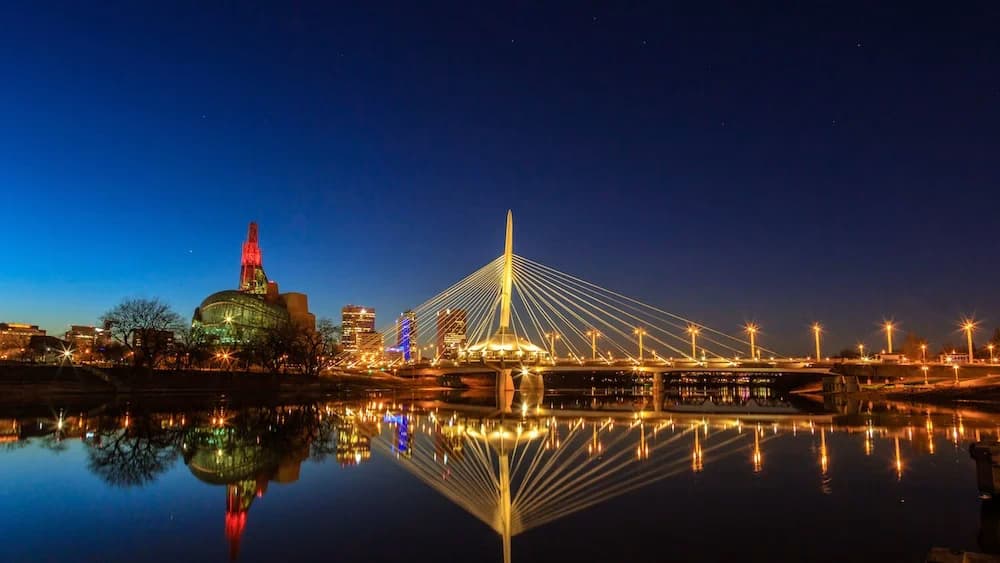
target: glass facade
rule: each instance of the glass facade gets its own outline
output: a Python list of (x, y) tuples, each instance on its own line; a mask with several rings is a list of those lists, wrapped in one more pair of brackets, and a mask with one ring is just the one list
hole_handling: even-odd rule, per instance
[(280, 305), (266, 302), (262, 296), (234, 291), (223, 291), (214, 294), (205, 299), (195, 312), (194, 323), (200, 323), (207, 334), (216, 338), (221, 344), (240, 344), (253, 339), (259, 330), (279, 327), (289, 322), (289, 315), (286, 309)]

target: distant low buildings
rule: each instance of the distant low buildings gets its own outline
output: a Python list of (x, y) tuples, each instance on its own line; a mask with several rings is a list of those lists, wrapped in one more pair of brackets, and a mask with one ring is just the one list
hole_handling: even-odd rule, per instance
[(960, 352), (954, 351), (950, 353), (943, 353), (939, 355), (939, 363), (957, 364), (968, 363), (969, 361), (969, 356), (967, 352)]
[(37, 325), (13, 322), (0, 323), (0, 359), (9, 359), (22, 358), (29, 347), (32, 337), (42, 337), (46, 336), (46, 331), (42, 329)]
[(100, 349), (111, 342), (110, 333), (104, 329), (93, 326), (81, 325), (71, 325), (69, 330), (65, 332), (63, 338), (68, 344), (73, 351), (74, 359), (81, 360), (89, 360), (94, 358), (99, 355)]

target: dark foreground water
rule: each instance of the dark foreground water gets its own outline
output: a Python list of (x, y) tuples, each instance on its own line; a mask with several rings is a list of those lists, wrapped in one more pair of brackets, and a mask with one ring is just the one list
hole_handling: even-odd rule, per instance
[(0, 419), (0, 561), (504, 561), (729, 561), (921, 561), (932, 546), (1000, 553), (1000, 516), (978, 496), (968, 442), (996, 435), (1000, 417), (973, 411), (882, 405), (841, 408), (841, 414), (824, 412), (821, 404), (793, 415), (787, 406), (735, 392), (725, 401), (678, 401), (679, 412), (652, 412), (630, 397), (546, 396), (539, 407), (514, 401), (509, 413), (500, 413), (488, 400), (408, 401), (388, 397), (305, 405), (238, 407), (221, 402), (202, 411), (111, 405), (83, 412), (54, 408)]

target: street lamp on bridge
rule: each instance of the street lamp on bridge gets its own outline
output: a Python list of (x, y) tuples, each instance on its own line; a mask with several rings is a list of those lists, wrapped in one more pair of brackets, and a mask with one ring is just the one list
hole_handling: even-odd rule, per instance
[(996, 363), (995, 361), (994, 350), (994, 346), (992, 343), (987, 345), (987, 348), (989, 352), (990, 359), (990, 363), (992, 364)]
[(968, 363), (974, 363), (973, 333), (977, 325), (977, 324), (974, 320), (967, 318), (962, 320), (962, 329), (966, 332), (968, 351)]
[(813, 324), (812, 329), (814, 334), (815, 346), (816, 360), (818, 363), (821, 359), (821, 336), (822, 327), (818, 322)]
[(549, 339), (551, 360), (554, 365), (556, 361), (555, 341), (560, 338), (559, 334), (555, 332), (546, 333), (546, 337)]
[(592, 356), (592, 360), (597, 361), (597, 339), (601, 334), (595, 329), (590, 329), (587, 333), (591, 340)]
[(921, 350), (921, 361), (922, 363), (926, 363), (926, 356), (927, 344), (923, 342), (920, 346)]
[(696, 340), (698, 335), (700, 331), (698, 327), (692, 324), (688, 326), (687, 331), (691, 336), (691, 349), (692, 353), (691, 356), (692, 360), (697, 361), (697, 345)]
[(645, 334), (645, 330), (642, 328), (636, 328), (634, 331), (638, 338), (638, 358), (640, 365), (643, 361), (643, 337)]
[(745, 332), (749, 335), (750, 345), (750, 351), (751, 359), (754, 360), (758, 359), (756, 344), (756, 335), (759, 329), (758, 325), (754, 323), (748, 323), (745, 327)]
[(858, 346), (860, 359), (863, 360), (865, 359), (864, 350), (865, 346), (863, 343), (859, 343)]
[(893, 354), (893, 348), (892, 333), (895, 327), (893, 322), (889, 321), (885, 321), (884, 328), (886, 332), (887, 340), (887, 354)]

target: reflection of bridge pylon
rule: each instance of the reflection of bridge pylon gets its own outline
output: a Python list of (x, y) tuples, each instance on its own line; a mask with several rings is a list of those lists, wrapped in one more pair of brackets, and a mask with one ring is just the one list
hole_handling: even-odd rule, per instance
[[(397, 456), (393, 446), (395, 431), (389, 428), (373, 438), (372, 446), (395, 459), (403, 468), (484, 523), (501, 536), (504, 562), (511, 561), (511, 538), (529, 530), (664, 479), (690, 470), (689, 434), (702, 432), (700, 423), (676, 428), (669, 421), (645, 422), (641, 419), (623, 420), (603, 419), (597, 420), (541, 418), (462, 420), (454, 416), (442, 420), (433, 415), (422, 417), (410, 414), (410, 424), (430, 427), (410, 441), (410, 457)], [(745, 449), (747, 434), (726, 435), (720, 432), (696, 440), (698, 459), (718, 459)]]

